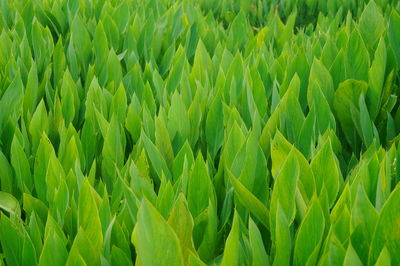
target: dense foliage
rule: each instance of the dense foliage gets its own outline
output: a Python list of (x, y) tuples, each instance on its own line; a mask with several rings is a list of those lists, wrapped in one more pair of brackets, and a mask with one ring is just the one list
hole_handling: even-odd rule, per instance
[(400, 259), (400, 134), (399, 84), (400, 76), (400, 3), (393, 0), (362, 1), (358, 0), (271, 0), (223, 1), (193, 0), (1, 0), (0, 8), (0, 265), (220, 265), (400, 265)]

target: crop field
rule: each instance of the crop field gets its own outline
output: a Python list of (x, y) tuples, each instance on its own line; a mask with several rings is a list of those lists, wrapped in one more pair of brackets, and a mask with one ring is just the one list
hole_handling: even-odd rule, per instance
[(400, 265), (400, 23), (400, 0), (102, 0), (0, 0), (0, 265), (102, 265), (161, 265), (255, 265), (352, 265)]

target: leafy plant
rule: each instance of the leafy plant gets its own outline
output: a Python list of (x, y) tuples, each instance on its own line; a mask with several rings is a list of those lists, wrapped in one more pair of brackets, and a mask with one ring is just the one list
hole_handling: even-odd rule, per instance
[(384, 0), (275, 1), (113, 0), (35, 0), (2, 0), (0, 4), (0, 264), (17, 265), (282, 265), (399, 265), (400, 191), (400, 112), (398, 99), (400, 75), (400, 6), (398, 1)]

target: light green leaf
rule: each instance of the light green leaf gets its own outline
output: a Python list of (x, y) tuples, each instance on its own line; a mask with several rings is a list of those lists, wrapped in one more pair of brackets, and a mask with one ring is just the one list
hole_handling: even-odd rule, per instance
[[(340, 179), (340, 169), (338, 161), (333, 151), (330, 141), (327, 141), (324, 145), (318, 152), (311, 162), (311, 167), (313, 172), (318, 193), (320, 193), (323, 185), (327, 189), (329, 202), (329, 204), (331, 207), (336, 200), (337, 195), (339, 191)], [(328, 171), (327, 166), (330, 166)]]
[(381, 212), (377, 223), (375, 229), (371, 244), (369, 256), (369, 264), (372, 264), (376, 262), (382, 249), (385, 245), (391, 255), (391, 260), (393, 264), (400, 264), (400, 253), (397, 252), (400, 242), (399, 229), (398, 231), (400, 220), (400, 211), (398, 207), (398, 203), (400, 200), (400, 186), (397, 185), (384, 205)]
[(101, 224), (98, 209), (95, 200), (94, 193), (96, 193), (90, 185), (87, 178), (83, 183), (80, 189), (79, 197), (78, 210), (78, 221), (79, 227), (83, 230), (91, 245), (95, 253), (93, 256), (95, 256), (101, 252), (103, 247), (103, 237)]
[(157, 210), (145, 198), (141, 204), (138, 213), (137, 223), (133, 231), (132, 238), (132, 242), (136, 248), (138, 262), (142, 265), (175, 265), (179, 266), (184, 264), (183, 257), (179, 240), (173, 229), (169, 226)]
[(315, 265), (317, 262), (319, 252), (323, 239), (325, 227), (325, 221), (323, 212), (320, 204), (318, 198), (313, 198), (313, 199), (305, 217), (301, 223), (298, 229), (298, 233), (295, 241), (294, 256), (294, 265)]
[(21, 211), (19, 203), (17, 199), (11, 194), (6, 192), (0, 191), (0, 209), (2, 209), (15, 216), (18, 217), (21, 215)]
[(371, 67), (368, 72), (369, 82), (370, 87), (369, 88), (366, 95), (366, 100), (369, 107), (370, 115), (373, 121), (375, 119), (378, 113), (381, 102), (381, 98), (385, 77), (386, 65), (386, 61), (387, 55), (385, 42), (383, 38), (381, 38), (378, 45), (377, 49), (375, 51), (374, 59), (373, 59)]
[(200, 213), (206, 209), (209, 203), (209, 199), (213, 197), (213, 192), (211, 180), (209, 176), (208, 169), (200, 152), (199, 153), (193, 166), (193, 168), (188, 181), (187, 197), (189, 210), (191, 211), (192, 215), (195, 219)]
[(370, 48), (374, 48), (376, 43), (381, 37), (385, 30), (385, 22), (383, 17), (375, 1), (369, 1), (360, 17), (359, 26), (360, 32), (365, 42)]
[(221, 95), (218, 93), (215, 97), (211, 105), (207, 115), (205, 127), (205, 134), (209, 150), (212, 158), (214, 158), (219, 149), (222, 145), (224, 136), (223, 112)]
[(168, 219), (168, 223), (175, 231), (179, 239), (182, 250), (183, 259), (185, 264), (188, 262), (190, 254), (196, 254), (192, 237), (192, 232), (194, 224), (192, 217), (188, 208), (187, 202), (183, 194), (180, 193)]
[(234, 188), (235, 194), (238, 198), (241, 203), (265, 226), (269, 229), (269, 212), (268, 208), (245, 187), (243, 185), (238, 179), (233, 176), (231, 172), (227, 169), (228, 174)]
[(240, 256), (241, 252), (240, 245), (240, 227), (239, 229), (240, 224), (239, 215), (235, 212), (233, 220), (233, 222), (231, 230), (227, 238), (225, 245), (224, 252), (221, 264), (221, 266), (240, 265)]
[(347, 265), (362, 266), (363, 264), (360, 259), (353, 247), (350, 243), (347, 249), (343, 264), (343, 265)]
[(348, 79), (353, 79), (367, 81), (368, 79), (368, 72), (370, 65), (370, 59), (368, 51), (358, 29), (356, 27), (350, 35), (347, 45), (346, 54), (347, 54), (346, 75)]
[(265, 248), (263, 241), (262, 236), (259, 230), (256, 225), (250, 217), (249, 219), (249, 238), (252, 254), (252, 265), (256, 266), (269, 265), (269, 259), (267, 254)]

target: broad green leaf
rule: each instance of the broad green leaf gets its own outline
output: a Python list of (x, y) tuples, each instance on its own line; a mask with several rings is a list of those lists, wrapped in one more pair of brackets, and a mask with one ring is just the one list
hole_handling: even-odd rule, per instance
[(233, 176), (231, 172), (227, 169), (229, 177), (231, 181), (235, 191), (235, 195), (237, 195), (238, 199), (262, 224), (268, 228), (269, 228), (269, 211), (267, 207), (257, 198), (248, 190), (243, 185), (238, 179)]
[(22, 104), (23, 98), (23, 85), (21, 79), (21, 78), (18, 74), (3, 94), (0, 101), (0, 107), (2, 111), (0, 114), (0, 133), (2, 133), (5, 124), (7, 120), (10, 115), (14, 115), (17, 111), (19, 107), (20, 109)]
[(183, 265), (184, 263), (182, 252), (179, 240), (173, 229), (171, 228), (160, 214), (148, 201), (144, 199), (141, 204), (138, 213), (137, 223), (133, 231), (132, 238), (132, 242), (136, 248), (138, 262), (142, 265), (159, 265), (163, 264), (172, 265)]
[(376, 210), (368, 198), (362, 185), (359, 183), (356, 197), (354, 200), (353, 207), (351, 213), (351, 220), (352, 226), (354, 230), (351, 236), (352, 244), (354, 248), (357, 252), (359, 254), (360, 258), (364, 264), (367, 264), (369, 248), (375, 227), (379, 216)]
[(325, 221), (322, 209), (318, 199), (314, 197), (305, 217), (299, 227), (295, 242), (294, 255), (294, 265), (316, 265), (318, 258), (319, 250), (323, 241), (324, 232), (325, 228)]
[(0, 151), (0, 177), (1, 187), (1, 191), (10, 193), (13, 191), (14, 175), (13, 170), (8, 160), (3, 153), (3, 152)]
[[(295, 202), (295, 192), (297, 184), (299, 177), (299, 164), (295, 156), (294, 150), (291, 150), (278, 174), (274, 185), (272, 194), (271, 198), (270, 211), (270, 223), (271, 231), (275, 236), (275, 232), (278, 225), (277, 217), (282, 218), (284, 215), (284, 219), (286, 222), (286, 226), (288, 226), (292, 223), (295, 216), (296, 211)], [(281, 205), (280, 209), (277, 208)]]
[(90, 242), (95, 253), (94, 256), (102, 251), (103, 243), (103, 238), (100, 219), (98, 209), (95, 201), (93, 188), (89, 184), (88, 180), (85, 180), (81, 187), (79, 195), (78, 212), (78, 222), (79, 226), (83, 231), (86, 236)]
[(16, 220), (10, 219), (2, 213), (0, 221), (0, 243), (1, 243), (7, 264), (14, 265), (18, 265), (37, 264), (37, 260), (35, 248), (33, 245), (32, 241), (23, 225), (20, 220)]
[(225, 245), (224, 252), (221, 264), (222, 266), (235, 265), (239, 265), (240, 263), (241, 250), (240, 247), (240, 220), (239, 215), (235, 212), (233, 220), (233, 222), (231, 230), (227, 238)]
[(205, 134), (209, 151), (213, 159), (222, 145), (224, 136), (223, 123), (223, 115), (222, 100), (221, 96), (218, 92), (211, 105), (207, 115), (205, 127)]
[[(371, 118), (374, 120), (379, 112), (379, 108), (381, 103), (381, 97), (385, 78), (386, 64), (387, 55), (385, 42), (383, 38), (381, 38), (378, 44), (371, 67), (368, 72), (369, 82), (369, 88), (366, 95), (367, 105), (368, 103)], [(370, 2), (373, 3), (373, 1)]]
[(194, 162), (194, 158), (192, 150), (188, 142), (185, 142), (181, 149), (180, 150), (175, 157), (173, 164), (173, 173), (174, 179), (178, 178), (183, 173), (184, 169), (184, 165), (185, 159), (187, 162), (187, 168), (188, 166), (189, 170)]
[(85, 24), (83, 24), (82, 20), (79, 15), (76, 15), (72, 22), (71, 28), (72, 38), (75, 50), (77, 53), (77, 57), (81, 66), (83, 71), (87, 71), (86, 70), (85, 66), (87, 66), (91, 56), (91, 48), (92, 46), (89, 34), (87, 31)]
[(368, 72), (370, 65), (370, 59), (368, 51), (358, 29), (356, 27), (352, 32), (348, 41), (347, 46), (346, 52), (347, 58), (346, 71), (346, 75), (348, 79), (353, 79), (367, 81), (368, 79)]
[(51, 155), (55, 153), (52, 145), (50, 141), (45, 134), (42, 134), (38, 148), (35, 156), (34, 171), (34, 177), (33, 175), (34, 180), (35, 188), (39, 198), (42, 200), (46, 200), (46, 194), (47, 188), (45, 179), (49, 161)]
[(18, 217), (21, 215), (21, 211), (19, 203), (17, 199), (12, 195), (6, 192), (0, 191), (0, 209), (2, 209), (7, 212), (17, 217)]
[(38, 91), (38, 75), (37, 71), (36, 64), (33, 64), (29, 72), (24, 96), (23, 103), (24, 114), (28, 113), (33, 114), (37, 103)]
[(112, 100), (109, 113), (110, 119), (114, 114), (119, 122), (124, 122), (126, 115), (127, 104), (127, 100), (126, 96), (125, 89), (122, 82), (116, 91), (112, 99)]
[(196, 232), (196, 224), (197, 226), (201, 223), (205, 222), (206, 224), (204, 230), (200, 232), (201, 242), (198, 248), (198, 253), (200, 258), (204, 261), (210, 261), (214, 259), (217, 251), (218, 251), (218, 220), (217, 211), (215, 205), (210, 200), (208, 207), (200, 216), (195, 219), (194, 239), (196, 245), (196, 238), (195, 240)]
[(191, 213), (195, 219), (209, 204), (209, 199), (213, 199), (213, 189), (207, 166), (206, 165), (202, 156), (201, 153), (199, 153), (193, 166), (193, 168), (188, 180), (187, 198), (188, 202), (188, 206)]
[(374, 126), (370, 118), (370, 117), (365, 101), (363, 93), (362, 95), (361, 93), (359, 101), (360, 117), (360, 122), (362, 137), (365, 147), (369, 147), (372, 143), (373, 139), (373, 133), (374, 135), (373, 128)]
[(79, 228), (77, 233), (74, 239), (68, 255), (66, 265), (85, 265), (93, 263), (94, 264), (100, 264), (100, 255), (97, 251), (93, 246), (91, 240), (87, 236), (82, 228)]
[(285, 161), (292, 150), (298, 162), (300, 171), (299, 180), (300, 178), (299, 188), (301, 192), (303, 197), (309, 200), (312, 196), (315, 190), (315, 183), (312, 170), (308, 162), (302, 154), (292, 145), (288, 142), (282, 134), (278, 131), (275, 136), (271, 144), (272, 171), (273, 176), (275, 179), (281, 170)]
[(369, 47), (374, 48), (376, 44), (383, 34), (385, 30), (385, 24), (384, 19), (375, 2), (376, 1), (369, 1), (360, 17), (359, 26), (360, 32), (365, 42)]
[(259, 230), (256, 225), (250, 217), (249, 220), (249, 239), (252, 252), (252, 265), (269, 265), (269, 260), (263, 241), (262, 236)]
[(172, 68), (168, 77), (166, 85), (166, 89), (168, 92), (172, 92), (177, 87), (180, 82), (186, 61), (186, 56), (183, 47), (179, 47), (174, 57), (173, 62), (175, 62)]
[(313, 102), (313, 93), (312, 88), (313, 90), (314, 83), (317, 83), (319, 85), (324, 96), (329, 105), (332, 106), (334, 97), (334, 93), (335, 91), (333, 85), (333, 81), (331, 75), (322, 62), (315, 58), (311, 67), (309, 79), (309, 84), (307, 96), (308, 96), (308, 102), (309, 106), (311, 106)]
[(400, 199), (400, 186), (396, 186), (388, 199), (385, 203), (382, 209), (378, 220), (376, 225), (371, 244), (369, 256), (369, 264), (373, 264), (377, 261), (382, 249), (385, 245), (391, 255), (391, 261), (395, 264), (400, 263), (400, 255), (397, 251), (400, 244), (400, 237), (398, 237), (399, 231), (396, 229), (399, 227), (400, 215), (399, 209), (396, 206)]
[[(335, 155), (332, 149), (331, 142), (329, 141), (324, 144), (324, 145), (318, 152), (311, 162), (311, 167), (314, 175), (316, 186), (317, 192), (320, 193), (323, 185), (327, 189), (329, 201), (329, 205), (332, 206), (336, 199), (337, 195), (339, 191), (340, 179), (340, 169), (339, 164)], [(329, 165), (329, 170), (326, 169)]]
[(104, 29), (102, 21), (99, 21), (99, 22), (96, 27), (93, 39), (94, 52), (95, 58), (96, 63), (95, 66), (99, 74), (101, 72), (107, 62), (107, 56), (109, 52), (107, 37)]
[[(155, 118), (155, 143), (161, 154), (163, 155), (164, 159), (168, 165), (168, 166), (171, 170), (172, 163), (174, 160), (174, 154), (172, 145), (169, 133), (163, 117), (159, 116)], [(172, 178), (176, 178), (175, 174)]]
[(58, 265), (65, 264), (67, 260), (68, 254), (67, 250), (62, 240), (57, 234), (56, 232), (52, 232), (54, 233), (48, 235), (48, 237), (44, 240), (44, 244), (42, 252), (39, 259), (39, 265)]
[(48, 122), (48, 116), (44, 102), (41, 100), (34, 113), (33, 114), (31, 121), (29, 125), (29, 131), (32, 137), (32, 141), (33, 149), (31, 149), (35, 152), (40, 141), (42, 134), (43, 133), (48, 134), (49, 123)]
[(161, 180), (162, 174), (164, 174), (168, 180), (171, 180), (171, 176), (170, 171), (165, 161), (160, 152), (157, 148), (146, 135), (142, 130), (141, 136), (146, 152), (153, 167), (157, 175), (159, 180)]
[(339, 86), (335, 93), (334, 108), (336, 112), (336, 116), (340, 123), (343, 131), (347, 140), (351, 145), (355, 145), (355, 141), (354, 136), (355, 132), (356, 132), (351, 113), (358, 110), (360, 94), (365, 94), (366, 90), (367, 92), (368, 85), (363, 81), (349, 79), (339, 84)]
[(15, 135), (11, 144), (11, 164), (14, 169), (17, 181), (18, 188), (23, 192), (28, 191), (32, 191), (33, 187), (33, 180), (28, 159), (17, 137)]
[(179, 239), (181, 248), (182, 248), (182, 253), (185, 264), (188, 262), (190, 254), (196, 254), (196, 250), (195, 250), (192, 238), (193, 220), (189, 210), (187, 202), (182, 192), (178, 197), (177, 201), (176, 201), (174, 206), (168, 219), (168, 223), (175, 231)]
[(350, 243), (347, 249), (343, 264), (345, 265), (349, 265), (362, 266), (363, 264), (360, 259), (353, 247)]
[(377, 266), (386, 266), (391, 265), (391, 260), (390, 255), (386, 247), (383, 247), (378, 258), (376, 263), (374, 264)]
[(290, 229), (289, 226), (290, 222), (287, 218), (284, 210), (278, 202), (277, 207), (275, 220), (276, 222), (276, 228), (274, 233), (275, 237), (274, 236), (275, 242), (275, 256), (273, 261), (273, 265), (290, 265), (292, 249), (292, 241), (290, 233)]
[(388, 36), (390, 44), (396, 58), (397, 62), (397, 66), (399, 66), (400, 64), (400, 50), (399, 46), (400, 42), (400, 16), (398, 12), (399, 11), (393, 10), (390, 17), (388, 31)]

